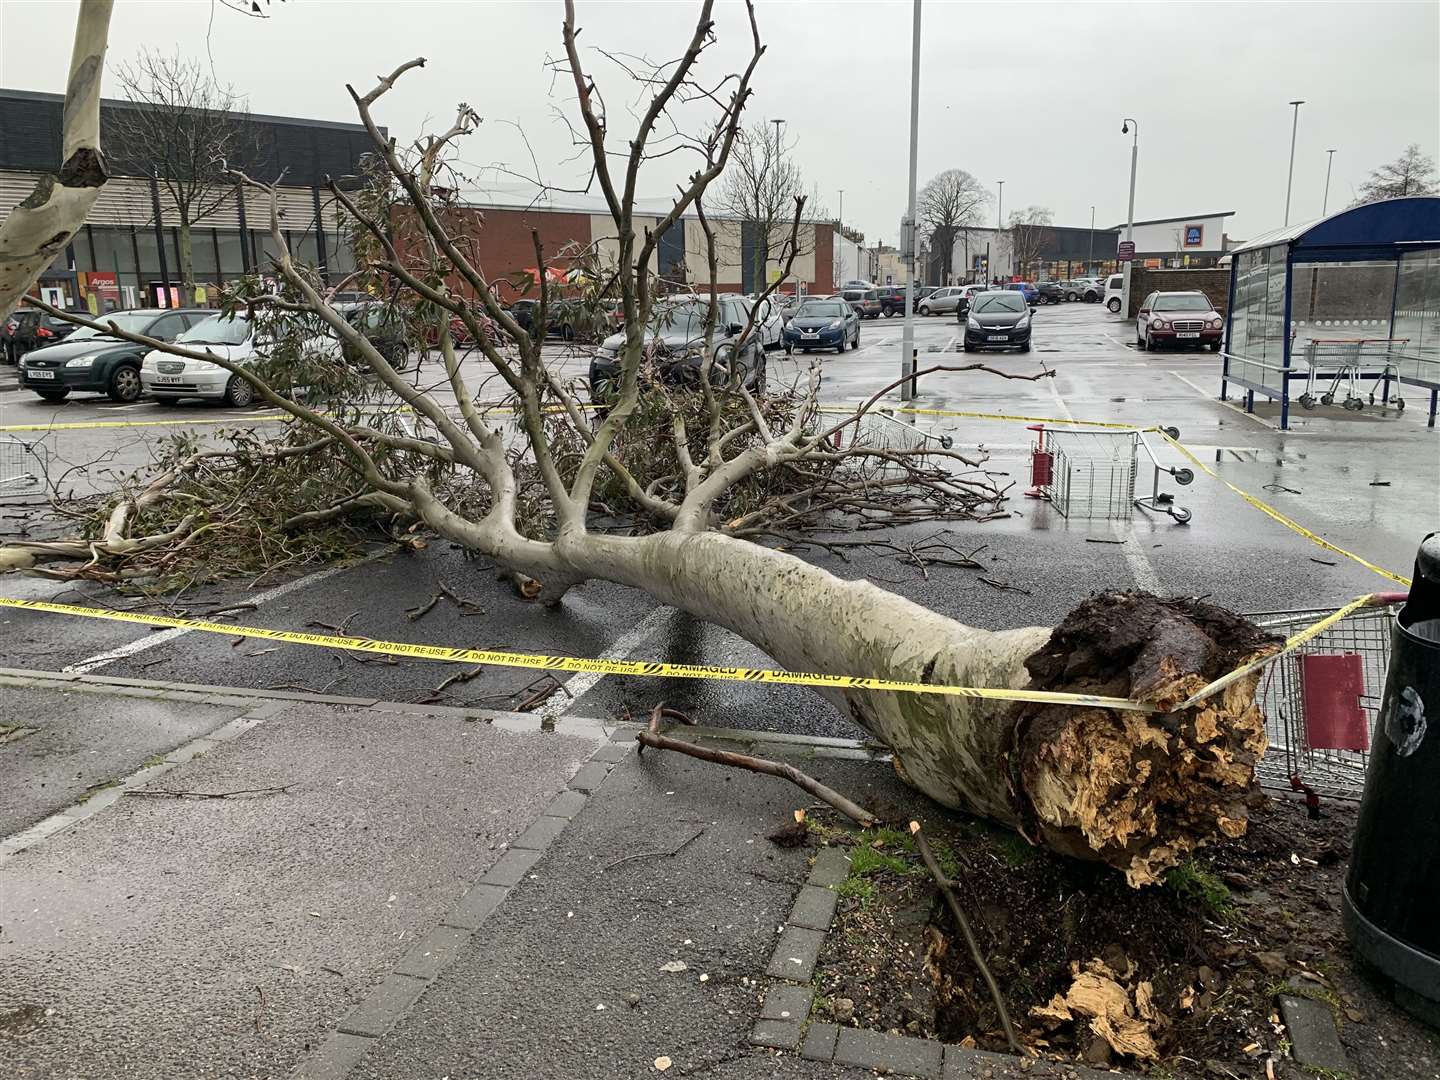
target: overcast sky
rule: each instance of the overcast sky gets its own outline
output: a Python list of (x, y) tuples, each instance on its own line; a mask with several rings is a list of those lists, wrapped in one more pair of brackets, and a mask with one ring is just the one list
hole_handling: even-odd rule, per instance
[[(1131, 140), (1119, 132), (1122, 116), (1141, 122), (1136, 219), (1235, 210), (1227, 231), (1244, 239), (1282, 224), (1292, 113), (1287, 101), (1302, 97), (1291, 219), (1319, 217), (1328, 148), (1336, 148), (1330, 209), (1345, 205), (1369, 170), (1415, 141), (1433, 158), (1440, 142), (1440, 3), (1426, 2), (1232, 3), (926, 2), (923, 8), (919, 183), (946, 167), (966, 168), (992, 190), (1003, 178), (1005, 212), (1033, 204), (1049, 207), (1060, 225), (1106, 225), (1125, 219)], [(457, 102), (468, 101), (487, 121), (463, 150), (474, 168), (502, 161), (529, 172), (529, 154), (511, 122), (524, 129), (547, 180), (558, 185), (577, 180), (568, 131), (553, 112), (572, 104), (544, 62), (560, 50), (561, 4), (403, 0), (294, 0), (272, 3), (270, 19), (249, 19), (208, 0), (119, 1), (112, 26), (110, 62), (131, 57), (143, 45), (195, 55), (247, 96), (255, 112), (339, 120), (354, 119), (344, 83), (368, 90), (376, 74), (414, 56), (427, 56), (427, 68), (410, 74), (376, 111), (394, 135), (409, 136), (428, 124), (448, 125)], [(757, 72), (750, 112), (755, 119), (784, 119), (796, 160), (832, 216), (843, 199), (845, 223), (893, 244), (906, 201), (911, 18), (909, 0), (758, 1), (760, 28), (768, 49)], [(0, 0), (0, 86), (63, 92), (75, 4), (68, 0)], [(583, 45), (663, 58), (682, 52), (698, 3), (579, 2)], [(719, 41), (703, 62), (712, 78), (742, 65), (749, 41), (741, 5), (722, 1), (717, 14)], [(637, 94), (596, 55), (588, 61), (607, 94), (616, 131)], [(641, 194), (662, 197), (686, 171), (677, 157), (653, 167)]]

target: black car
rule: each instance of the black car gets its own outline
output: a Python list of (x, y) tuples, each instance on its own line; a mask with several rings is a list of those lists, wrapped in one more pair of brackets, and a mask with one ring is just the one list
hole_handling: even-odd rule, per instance
[(1037, 294), (1036, 302), (1041, 305), (1065, 303), (1066, 297), (1066, 291), (1062, 283), (1057, 281), (1044, 281), (1036, 284), (1035, 289)]
[[(654, 313), (647, 337), (662, 381), (680, 385), (698, 385), (709, 306), (708, 300), (667, 304)], [(734, 296), (718, 298), (715, 325), (711, 341), (714, 354), (711, 370), (711, 384), (724, 385), (733, 377), (757, 394), (764, 391), (766, 375), (765, 354), (754, 328), (742, 345), (739, 339), (750, 319), (749, 300)], [(620, 354), (626, 343), (624, 332), (608, 336), (593, 353), (588, 374), (592, 401), (599, 405), (614, 395), (620, 375)]]
[(806, 353), (814, 349), (835, 348), (837, 352), (844, 352), (847, 346), (859, 348), (859, 316), (843, 297), (807, 300), (796, 311), (784, 329), (784, 342), (786, 353), (792, 353), (797, 347)]
[(906, 301), (906, 286), (882, 286), (877, 288), (878, 297), (881, 309), (881, 314), (888, 318), (897, 314), (904, 314)]
[(963, 349), (967, 352), (992, 348), (1016, 348), (1022, 352), (1029, 352), (1031, 347), (1031, 312), (1023, 293), (1013, 290), (997, 290), (977, 293), (973, 298), (966, 321)]
[[(22, 357), (20, 364), (20, 385), (35, 392), (46, 401), (61, 401), (73, 391), (106, 393), (116, 401), (133, 402), (142, 394), (140, 369), (149, 347), (120, 339), (87, 327), (74, 328), (63, 343), (35, 350)], [(193, 325), (216, 313), (203, 309), (137, 309), (113, 312), (99, 318), (124, 330), (170, 342)]]
[[(336, 304), (335, 308), (377, 349), (390, 365), (398, 370), (403, 370), (408, 366), (411, 348), (404, 317), (398, 308), (382, 302), (370, 300), (365, 302)], [(358, 366), (365, 364), (358, 348), (348, 343), (342, 343), (342, 354), (347, 361)]]
[[(15, 311), (0, 327), (0, 348), (5, 362), (17, 363), (20, 357), (33, 350), (57, 344), (65, 339), (76, 329), (76, 325), (32, 308), (22, 308)], [(66, 310), (85, 318), (92, 318), (92, 313), (86, 308), (70, 308)]]

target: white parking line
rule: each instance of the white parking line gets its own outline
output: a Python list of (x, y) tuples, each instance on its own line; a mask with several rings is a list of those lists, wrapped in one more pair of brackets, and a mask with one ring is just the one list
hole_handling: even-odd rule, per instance
[[(174, 628), (162, 631), (90, 657), (60, 669), (67, 673), (85, 674), (118, 660), (126, 658), (169, 642), (193, 631), (183, 628)], [(336, 566), (293, 580), (249, 598), (245, 602), (259, 606), (326, 579), (344, 571), (393, 553), (393, 549), (388, 548), (371, 554), (360, 561), (346, 566)]]
[[(651, 612), (638, 624), (618, 639), (600, 655), (600, 659), (608, 660), (625, 659), (679, 613), (675, 609), (662, 605)], [(601, 673), (582, 672), (574, 675), (562, 684), (563, 692), (568, 695), (569, 703), (563, 712), (568, 714), (577, 705), (580, 698), (591, 690), (605, 675)]]
[(1223, 402), (1184, 376), (1173, 370), (1167, 368), (1167, 372), (1202, 396), (1239, 414), (1269, 430), (1277, 430), (1263, 419), (1227, 401)]

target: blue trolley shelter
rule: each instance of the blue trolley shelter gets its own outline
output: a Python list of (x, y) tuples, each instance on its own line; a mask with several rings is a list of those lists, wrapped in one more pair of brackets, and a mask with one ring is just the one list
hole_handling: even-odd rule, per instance
[[(1252, 411), (1256, 393), (1281, 402), (1280, 427), (1288, 429), (1292, 399), (1307, 409), (1319, 403), (1362, 409), (1371, 403), (1404, 407), (1400, 387), (1415, 387), (1429, 394), (1429, 426), (1434, 428), (1440, 385), (1440, 196), (1398, 198), (1358, 206), (1317, 221), (1292, 226), (1256, 238), (1233, 252), (1220, 398), (1226, 401), (1231, 383), (1245, 390), (1246, 411)], [(1302, 382), (1302, 392), (1292, 398), (1292, 386)]]

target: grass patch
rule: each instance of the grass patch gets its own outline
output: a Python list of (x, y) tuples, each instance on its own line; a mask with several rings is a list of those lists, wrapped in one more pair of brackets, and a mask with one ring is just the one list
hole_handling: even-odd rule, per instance
[(868, 846), (858, 846), (852, 850), (850, 855), (851, 865), (850, 875), (851, 879), (887, 872), (902, 876), (911, 872), (911, 864), (898, 856), (889, 854)]
[(1034, 846), (1017, 833), (1009, 830), (997, 830), (991, 833), (990, 840), (1003, 862), (1010, 867), (1019, 867), (1029, 864), (1038, 856)]
[(1211, 872), (1191, 858), (1166, 872), (1164, 885), (1183, 899), (1197, 903), (1218, 917), (1224, 918), (1232, 915), (1234, 907), (1228, 887)]
[(840, 897), (857, 900), (863, 904), (873, 899), (875, 892), (874, 884), (865, 878), (852, 876), (841, 883), (837, 888), (837, 893)]

